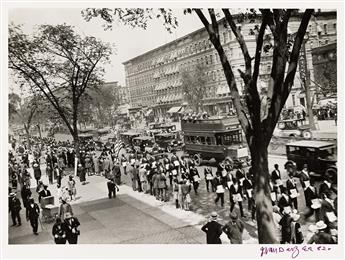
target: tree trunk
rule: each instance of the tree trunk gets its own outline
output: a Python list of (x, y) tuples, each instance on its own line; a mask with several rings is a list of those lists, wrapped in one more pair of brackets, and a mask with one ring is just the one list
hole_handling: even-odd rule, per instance
[(272, 205), (270, 193), (269, 179), (268, 159), (268, 155), (267, 146), (262, 142), (254, 142), (250, 148), (251, 152), (252, 164), (252, 168), (255, 175), (255, 192), (256, 210), (256, 214), (258, 229), (259, 244), (274, 244), (278, 243), (276, 236), (275, 230), (275, 226), (273, 220), (272, 209)]
[(39, 138), (42, 139), (42, 137), (41, 128), (39, 124), (37, 124), (38, 134), (39, 134)]

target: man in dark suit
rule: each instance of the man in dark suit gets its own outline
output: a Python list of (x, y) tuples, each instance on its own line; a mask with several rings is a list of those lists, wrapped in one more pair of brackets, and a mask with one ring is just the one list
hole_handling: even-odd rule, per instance
[(38, 235), (37, 231), (38, 229), (38, 220), (40, 212), (40, 210), (39, 206), (35, 203), (33, 198), (31, 198), (28, 203), (27, 207), (26, 208), (26, 217), (27, 221), (30, 221), (30, 223), (33, 229), (33, 233), (36, 235)]
[(80, 224), (79, 220), (75, 217), (74, 218), (70, 212), (67, 212), (66, 215), (64, 222), (65, 223), (67, 240), (69, 244), (77, 244), (78, 240), (78, 236), (80, 235), (80, 230), (79, 232), (78, 228), (80, 225)]
[(313, 208), (312, 205), (313, 205), (312, 201), (319, 198), (317, 192), (316, 188), (314, 185), (314, 181), (312, 180), (310, 180), (310, 184), (309, 186), (305, 188), (304, 192), (306, 204), (307, 209), (308, 207), (308, 211), (305, 215), (305, 219), (307, 219), (312, 216), (316, 211), (318, 213), (315, 215), (316, 219), (316, 221), (318, 221), (319, 213), (318, 214), (319, 209)]
[(278, 202), (278, 206), (280, 210), (281, 214), (283, 211), (285, 206), (286, 207), (291, 206), (291, 202), (289, 197), (288, 194), (287, 189), (284, 187), (283, 186), (281, 190), (282, 194), (282, 195)]
[(40, 203), (41, 201), (41, 199), (46, 197), (51, 196), (51, 192), (47, 189), (48, 187), (48, 185), (43, 185), (43, 191), (42, 189), (39, 193), (39, 197), (38, 199)]
[[(289, 173), (289, 178), (286, 182), (286, 185), (290, 199), (291, 202), (294, 208), (294, 209), (298, 210), (297, 193), (298, 195), (297, 185), (295, 179), (293, 177), (293, 173)], [(295, 190), (295, 194), (293, 193)]]
[(303, 168), (300, 174), (299, 178), (303, 189), (305, 189), (308, 181), (310, 182), (310, 177), (307, 164), (304, 164)]
[(208, 223), (207, 223), (200, 229), (206, 233), (206, 236), (207, 244), (222, 244), (220, 237), (222, 233), (222, 225), (217, 222), (218, 215), (216, 212), (212, 212), (211, 214), (211, 218)]
[(279, 165), (277, 164), (275, 164), (274, 167), (275, 169), (272, 171), (271, 176), (271, 180), (275, 188), (275, 189), (279, 187), (281, 189), (282, 185), (283, 186), (281, 178), (281, 174), (279, 169)]
[(18, 221), (18, 226), (21, 226), (21, 220), (20, 216), (21, 204), (20, 200), (17, 198), (15, 193), (11, 193), (10, 195), (9, 206), (9, 210), (11, 214), (13, 224), (12, 225), (12, 226), (16, 226), (17, 224), (17, 219)]
[(237, 179), (235, 178), (233, 178), (233, 183), (230, 187), (229, 191), (230, 195), (230, 205), (231, 203), (230, 210), (230, 214), (233, 210), (237, 201), (238, 204), (240, 209), (240, 213), (242, 218), (244, 217), (243, 207), (242, 205), (243, 197), (242, 186), (239, 184)]

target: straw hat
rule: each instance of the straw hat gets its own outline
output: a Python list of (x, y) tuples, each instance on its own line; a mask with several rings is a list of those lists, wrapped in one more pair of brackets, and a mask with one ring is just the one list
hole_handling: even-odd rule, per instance
[(72, 217), (72, 216), (71, 212), (66, 212), (65, 215), (66, 220), (67, 219)]
[(11, 197), (17, 196), (16, 195), (16, 193), (12, 192), (8, 195)]
[(212, 212), (211, 214), (211, 218), (212, 220), (216, 220), (218, 217), (218, 216), (217, 212)]
[(318, 221), (316, 224), (316, 229), (321, 230), (327, 228), (327, 225), (323, 222), (325, 221), (320, 220), (322, 221)]
[(230, 213), (230, 218), (233, 220), (237, 220), (238, 218), (238, 217), (237, 213), (233, 212)]
[(321, 207), (321, 203), (320, 199), (313, 199), (312, 202), (311, 208), (314, 209), (322, 208)]

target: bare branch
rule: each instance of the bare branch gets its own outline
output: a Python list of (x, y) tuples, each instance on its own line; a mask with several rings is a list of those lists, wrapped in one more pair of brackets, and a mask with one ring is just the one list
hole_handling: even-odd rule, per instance
[(251, 77), (251, 58), (246, 44), (242, 34), (237, 28), (237, 27), (230, 12), (229, 13), (229, 9), (222, 9), (223, 12), (227, 21), (231, 28), (231, 29), (235, 36), (239, 44), (243, 54), (244, 58), (245, 66), (246, 70), (245, 77), (243, 77), (245, 83), (248, 83)]

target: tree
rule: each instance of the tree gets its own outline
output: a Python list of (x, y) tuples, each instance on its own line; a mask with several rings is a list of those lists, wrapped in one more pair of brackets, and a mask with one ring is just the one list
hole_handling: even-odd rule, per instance
[(20, 105), (21, 99), (18, 94), (11, 92), (13, 93), (9, 93), (8, 101), (9, 100), (8, 104), (9, 106), (8, 108), (9, 118), (10, 123), (18, 112), (19, 107)]
[(64, 24), (55, 26), (49, 25), (40, 25), (36, 31), (31, 36), (24, 34), (20, 27), (12, 24), (9, 28), (9, 67), (18, 78), (29, 84), (34, 94), (39, 94), (47, 100), (57, 112), (73, 137), (76, 153), (79, 158), (78, 118), (79, 114), (78, 108), (81, 100), (86, 90), (94, 88), (102, 83), (102, 77), (105, 70), (99, 66), (103, 63), (108, 62), (112, 49), (110, 45), (94, 38), (89, 36), (82, 37), (75, 32), (73, 27)]
[[(256, 10), (252, 9), (248, 12), (233, 16), (229, 8), (220, 10), (227, 24), (235, 36), (243, 55), (245, 67), (244, 71), (238, 70), (244, 83), (245, 102), (241, 102), (241, 97), (238, 90), (233, 70), (220, 40), (219, 25), (216, 11), (212, 9), (186, 9), (184, 13), (195, 13), (203, 24), (209, 36), (211, 42), (218, 53), (234, 106), (240, 123), (245, 135), (252, 159), (252, 167), (255, 177), (255, 198), (257, 209), (257, 219), (259, 243), (264, 244), (278, 243), (274, 230), (274, 225), (272, 217), (272, 207), (270, 195), (268, 160), (268, 153), (267, 149), (280, 114), (292, 88), (301, 47), (313, 10), (308, 8), (301, 14), (292, 9), (261, 9), (258, 15)], [(265, 99), (260, 98), (258, 91), (257, 82), (259, 74), (262, 51), (267, 51), (273, 48), (271, 74), (271, 84)], [(256, 41), (256, 48), (254, 57), (250, 56), (246, 42), (236, 22), (242, 23), (244, 19), (254, 20), (259, 19), (261, 24), (257, 26)], [(291, 51), (289, 49), (288, 24), (292, 14), (299, 16), (301, 21), (294, 39)], [(267, 45), (263, 44), (266, 37), (266, 28), (268, 28), (272, 38), (272, 44)], [(107, 12), (107, 17), (111, 17), (110, 22), (116, 19), (123, 20), (115, 11), (111, 13)], [(89, 12), (88, 20), (99, 15), (97, 11)], [(100, 9), (103, 16), (106, 10)], [(140, 19), (136, 22), (140, 23), (144, 19)], [(263, 110), (267, 112), (261, 116)]]
[(192, 107), (195, 112), (198, 113), (203, 109), (203, 100), (206, 88), (206, 78), (205, 69), (202, 65), (198, 65), (193, 69), (195, 70), (189, 70), (189, 69), (182, 72), (182, 77), (181, 75), (182, 83), (182, 88), (184, 95), (187, 100), (188, 104)]

